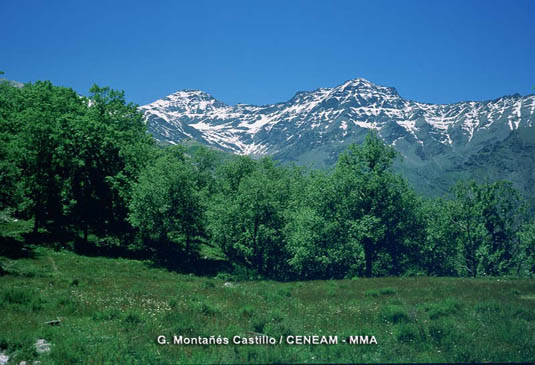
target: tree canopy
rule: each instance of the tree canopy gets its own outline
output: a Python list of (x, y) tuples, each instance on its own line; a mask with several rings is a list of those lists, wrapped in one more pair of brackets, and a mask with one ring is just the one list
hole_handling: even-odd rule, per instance
[(87, 97), (45, 81), (17, 87), (0, 81), (0, 224), (10, 216), (33, 222), (34, 234), (45, 231), (71, 242), (83, 242), (91, 251), (104, 243), (145, 250), (153, 256), (180, 263), (198, 264), (205, 252), (215, 252), (251, 278), (263, 277), (281, 280), (343, 278), (414, 274), (464, 276), (535, 275), (535, 225), (528, 204), (511, 183), (500, 181), (487, 182), (461, 181), (452, 189), (451, 195), (433, 199), (418, 196), (404, 178), (391, 169), (399, 155), (373, 131), (361, 145), (353, 144), (340, 154), (335, 168), (322, 171), (282, 165), (268, 157), (257, 159), (244, 156), (229, 156), (208, 147), (158, 146), (147, 132), (142, 115), (136, 105), (126, 102), (124, 93), (105, 87), (93, 86)]

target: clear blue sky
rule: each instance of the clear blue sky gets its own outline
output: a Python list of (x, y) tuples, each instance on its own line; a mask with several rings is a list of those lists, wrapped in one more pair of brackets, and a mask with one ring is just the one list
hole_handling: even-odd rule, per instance
[(449, 0), (399, 1), (273, 1), (191, 1), (80, 1), (76, 0), (52, 1), (1, 0), (0, 5), (0, 68), (7, 78), (24, 82), (46, 79), (85, 94), (93, 83), (126, 91), (127, 100), (140, 104), (146, 104), (180, 89), (201, 89), (229, 104), (239, 103), (264, 104), (287, 100), (297, 91), (338, 85), (351, 78), (363, 77), (377, 84), (395, 87), (403, 97), (424, 102), (447, 103), (465, 100), (486, 100), (513, 93), (527, 94), (535, 92), (535, 1)]

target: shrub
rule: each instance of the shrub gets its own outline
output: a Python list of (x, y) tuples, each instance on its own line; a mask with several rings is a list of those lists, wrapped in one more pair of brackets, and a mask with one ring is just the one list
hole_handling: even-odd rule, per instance
[(413, 324), (409, 324), (403, 323), (397, 328), (396, 333), (396, 338), (401, 342), (408, 343), (412, 343), (417, 342), (421, 340), (421, 336), (419, 332), (419, 329)]
[(253, 331), (259, 333), (263, 333), (265, 327), (268, 322), (268, 320), (264, 317), (255, 317), (252, 324), (253, 330)]
[(201, 288), (204, 289), (210, 289), (215, 287), (215, 284), (211, 281), (203, 281), (201, 284)]
[(429, 318), (433, 320), (453, 314), (458, 312), (461, 308), (461, 303), (456, 300), (448, 299), (438, 303), (432, 304), (425, 309), (429, 312)]
[(250, 306), (245, 306), (241, 309), (241, 313), (240, 313), (242, 317), (249, 318), (253, 317), (253, 316), (255, 312), (255, 308)]
[(139, 313), (131, 311), (129, 312), (127, 312), (123, 320), (124, 323), (129, 326), (134, 326), (139, 324), (143, 322), (142, 316)]
[(401, 306), (397, 305), (387, 305), (381, 309), (380, 317), (386, 322), (395, 323), (409, 322), (409, 316), (405, 309)]
[(365, 296), (370, 297), (378, 297), (379, 295), (379, 291), (375, 290), (369, 290), (365, 291)]
[(392, 288), (381, 288), (383, 289), (375, 290), (373, 289), (365, 291), (365, 296), (370, 297), (377, 297), (380, 295), (384, 295), (384, 296), (396, 294), (397, 293), (396, 289)]
[(231, 281), (235, 280), (234, 279), (233, 275), (227, 272), (220, 272), (214, 277), (217, 279), (228, 282)]
[(291, 290), (287, 288), (283, 288), (278, 291), (278, 295), (281, 297), (291, 297), (292, 295)]
[(446, 339), (451, 339), (455, 333), (453, 326), (450, 322), (446, 322), (445, 320), (440, 320), (442, 321), (431, 322), (429, 326), (429, 334), (433, 341), (437, 344), (442, 344), (449, 341)]
[(214, 306), (207, 303), (202, 302), (197, 302), (193, 304), (193, 309), (198, 312), (206, 316), (214, 316), (220, 313), (220, 309)]
[(168, 303), (170, 308), (174, 310), (178, 307), (179, 302), (177, 301), (178, 300), (174, 298), (168, 301), (170, 302)]
[(384, 295), (392, 295), (397, 293), (396, 289), (392, 288), (383, 288), (379, 290), (379, 294)]

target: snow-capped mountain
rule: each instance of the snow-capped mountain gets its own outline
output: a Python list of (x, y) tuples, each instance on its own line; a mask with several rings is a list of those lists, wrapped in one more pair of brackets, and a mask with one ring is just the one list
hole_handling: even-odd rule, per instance
[(520, 130), (531, 129), (535, 121), (535, 95), (521, 96), (517, 94), (483, 102), (462, 102), (451, 104), (429, 104), (403, 99), (394, 88), (376, 85), (362, 78), (357, 78), (332, 88), (321, 88), (314, 91), (297, 92), (291, 100), (275, 104), (260, 106), (241, 104), (232, 106), (224, 104), (206, 93), (196, 90), (180, 91), (142, 107), (149, 130), (157, 140), (176, 143), (184, 139), (192, 139), (234, 153), (260, 156), (268, 154), (282, 160), (315, 165), (319, 167), (332, 164), (341, 150), (349, 143), (362, 141), (370, 128), (376, 130), (386, 143), (393, 145), (405, 158), (406, 162), (404, 169), (409, 171), (409, 179), (429, 178), (428, 173), (441, 175), (443, 170), (462, 170), (465, 163), (480, 151), (508, 140)]

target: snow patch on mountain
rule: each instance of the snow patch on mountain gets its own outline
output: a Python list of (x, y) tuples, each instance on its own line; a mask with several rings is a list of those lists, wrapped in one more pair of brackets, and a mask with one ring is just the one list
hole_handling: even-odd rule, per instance
[(237, 154), (256, 155), (272, 154), (297, 145), (315, 146), (347, 140), (353, 140), (362, 135), (363, 130), (376, 129), (389, 144), (398, 145), (402, 139), (409, 144), (417, 143), (421, 148), (438, 143), (450, 149), (471, 142), (482, 133), (491, 133), (502, 125), (510, 131), (533, 124), (535, 108), (535, 95), (526, 96), (514, 95), (483, 102), (463, 102), (452, 104), (429, 104), (403, 99), (394, 88), (377, 85), (358, 77), (333, 88), (322, 88), (312, 91), (302, 91), (286, 102), (261, 106), (242, 104), (230, 106), (199, 90), (182, 90), (140, 108), (143, 112), (149, 129), (156, 139), (174, 144), (184, 138), (192, 138), (202, 142)]

